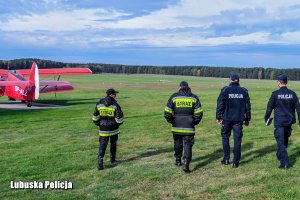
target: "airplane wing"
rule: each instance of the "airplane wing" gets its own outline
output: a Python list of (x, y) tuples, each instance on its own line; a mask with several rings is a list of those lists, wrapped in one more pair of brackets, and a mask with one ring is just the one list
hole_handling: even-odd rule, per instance
[[(88, 68), (53, 68), (49, 69), (39, 69), (39, 75), (42, 76), (49, 76), (66, 75), (79, 75), (92, 74), (91, 70)], [(22, 69), (20, 70), (16, 70), (16, 72), (24, 76), (29, 76), (30, 74), (30, 70), (26, 69)]]
[(74, 90), (74, 87), (70, 85), (59, 85), (55, 86), (45, 86), (45, 87), (40, 89), (40, 93), (58, 92), (62, 92)]
[(41, 86), (55, 86), (66, 85), (70, 85), (70, 83), (65, 81), (40, 81), (39, 84)]
[(40, 81), (40, 86), (45, 86), (42, 88), (40, 88), (39, 92), (42, 93), (57, 92), (61, 92), (74, 90), (74, 88), (69, 82), (63, 81)]
[(27, 86), (31, 85), (29, 83), (29, 81), (0, 81), (0, 86)]

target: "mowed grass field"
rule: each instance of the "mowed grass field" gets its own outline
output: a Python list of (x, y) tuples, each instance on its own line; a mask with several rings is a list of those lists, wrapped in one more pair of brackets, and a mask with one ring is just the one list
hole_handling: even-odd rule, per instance
[[(244, 127), (244, 134), (242, 146), (242, 155), (240, 167), (236, 169), (219, 164), (223, 154), (221, 145), (220, 126), (215, 123), (216, 102), (221, 88), (228, 84), (229, 79), (222, 79), (195, 77), (150, 75), (123, 75), (102, 74), (89, 76), (63, 77), (75, 86), (76, 90), (66, 93), (58, 93), (56, 98), (51, 94), (42, 94), (40, 102), (66, 105), (70, 107), (56, 109), (15, 111), (0, 109), (0, 156), (0, 199), (185, 199), (300, 199), (300, 131), (294, 126), (288, 150), (290, 158), (291, 169), (285, 171), (277, 168), (279, 163), (276, 159), (276, 145), (273, 133), (273, 126), (265, 127), (263, 119), (267, 102), (273, 90), (277, 89), (276, 81), (264, 80), (247, 80), (241, 79), (241, 85), (249, 90), (252, 106), (252, 120), (249, 127)], [(178, 90), (178, 83), (183, 80), (188, 81), (194, 93), (199, 96), (204, 112), (204, 117), (196, 130), (195, 143), (193, 149), (193, 160), (191, 164), (192, 174), (184, 174), (181, 168), (174, 165), (173, 141), (170, 126), (163, 117), (163, 113), (167, 100), (172, 93)], [(124, 123), (121, 127), (122, 132), (119, 136), (117, 158), (118, 162), (114, 165), (109, 164), (109, 147), (105, 157), (105, 170), (97, 171), (98, 137), (98, 128), (93, 123), (91, 118), (96, 102), (105, 95), (105, 90), (111, 87), (121, 91), (116, 98), (122, 107), (125, 117)], [(56, 181), (72, 181), (74, 187), (72, 190), (26, 189), (15, 190), (10, 188), (10, 181)], [(291, 81), (288, 86), (300, 95), (300, 83)], [(1, 97), (0, 101), (5, 101), (7, 97)]]

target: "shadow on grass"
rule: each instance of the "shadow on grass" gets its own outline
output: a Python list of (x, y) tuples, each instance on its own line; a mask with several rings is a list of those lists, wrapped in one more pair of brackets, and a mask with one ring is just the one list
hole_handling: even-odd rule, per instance
[(297, 150), (291, 154), (290, 153), (289, 160), (290, 167), (294, 166), (294, 164), (295, 164), (298, 157), (300, 157), (300, 149)]
[(133, 157), (131, 157), (127, 159), (122, 160), (118, 160), (117, 163), (109, 166), (106, 168), (112, 168), (117, 165), (124, 163), (133, 161), (138, 160), (144, 158), (153, 156), (165, 153), (168, 153), (173, 151), (173, 148), (171, 147), (169, 148), (153, 149), (149, 149), (145, 152), (139, 154)]
[[(244, 154), (242, 154), (242, 157), (241, 164), (245, 164), (250, 162), (256, 159), (264, 156), (268, 154), (276, 151), (276, 145), (270, 145), (265, 147), (264, 147), (260, 149), (251, 151)], [(251, 157), (249, 158), (247, 160), (247, 157)], [(274, 156), (276, 156), (275, 153)]]
[(35, 101), (39, 103), (52, 104), (65, 106), (80, 105), (85, 104), (89, 104), (93, 103), (96, 104), (99, 100), (99, 98), (85, 98), (81, 99), (62, 99), (46, 100), (41, 100)]
[[(214, 161), (222, 158), (223, 154), (223, 149), (221, 148), (218, 149), (213, 152), (213, 153), (203, 156), (193, 159), (193, 162), (201, 161), (203, 162), (198, 163), (193, 170), (194, 171), (205, 166)], [(242, 144), (242, 151), (246, 151), (253, 148), (253, 142), (249, 143)]]
[(193, 162), (202, 161), (196, 165), (193, 170), (194, 171), (207, 165), (215, 160), (219, 159), (223, 154), (223, 150), (220, 148), (216, 150), (213, 153), (203, 156), (193, 159), (192, 163)]
[[(263, 148), (257, 150), (251, 151), (243, 155), (242, 153), (242, 157), (245, 158), (247, 158), (246, 159), (242, 159), (241, 163), (244, 164), (248, 163), (255, 160), (256, 159), (264, 156), (270, 153), (274, 153), (274, 159), (276, 159), (276, 155), (277, 147), (275, 143), (274, 145), (270, 145)], [(297, 150), (290, 154), (289, 159), (290, 163), (289, 161), (290, 168), (291, 167), (295, 164), (298, 157), (300, 157), (300, 149)], [(252, 157), (247, 159), (248, 158), (246, 157), (250, 157), (250, 156)]]

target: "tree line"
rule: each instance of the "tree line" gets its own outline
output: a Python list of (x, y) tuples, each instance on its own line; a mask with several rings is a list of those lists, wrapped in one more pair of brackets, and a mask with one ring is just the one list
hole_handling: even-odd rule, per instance
[(275, 68), (252, 67), (246, 68), (229, 67), (211, 66), (161, 66), (139, 65), (130, 65), (112, 64), (90, 63), (70, 63), (58, 62), (49, 60), (45, 60), (30, 58), (26, 59), (4, 60), (0, 60), (0, 69), (30, 69), (33, 61), (37, 62), (39, 68), (59, 68), (82, 67), (87, 67), (91, 69), (95, 73), (110, 73), (133, 74), (151, 74), (174, 75), (194, 76), (209, 77), (218, 77), (225, 78), (229, 77), (230, 73), (234, 72), (239, 74), (240, 78), (249, 79), (268, 79), (275, 80), (279, 74), (286, 74), (290, 80), (300, 80), (300, 68), (283, 69)]

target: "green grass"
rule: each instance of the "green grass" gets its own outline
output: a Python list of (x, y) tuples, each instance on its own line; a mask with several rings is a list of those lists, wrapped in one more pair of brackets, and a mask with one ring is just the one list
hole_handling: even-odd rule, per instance
[[(0, 199), (122, 199), (267, 199), (300, 199), (300, 139), (299, 132), (295, 125), (288, 150), (292, 167), (286, 171), (278, 169), (278, 162), (275, 155), (276, 147), (273, 131), (273, 127), (265, 127), (263, 118), (267, 102), (273, 90), (277, 89), (276, 81), (260, 80), (241, 80), (241, 85), (246, 87), (249, 91), (252, 105), (252, 120), (249, 127), (244, 127), (244, 134), (242, 148), (242, 159), (239, 169), (233, 169), (229, 166), (223, 166), (219, 163), (222, 157), (220, 126), (216, 124), (215, 119), (216, 101), (221, 88), (228, 84), (228, 79), (222, 79), (191, 77), (149, 75), (116, 75), (104, 74), (100, 75), (67, 77), (66, 80), (71, 81), (77, 90), (67, 93), (58, 93), (56, 98), (51, 94), (42, 94), (40, 102), (71, 106), (64, 109), (15, 111), (0, 109), (1, 124), (0, 129)], [(193, 160), (191, 164), (192, 174), (184, 174), (181, 169), (174, 165), (173, 148), (173, 142), (169, 124), (164, 120), (163, 111), (170, 94), (178, 90), (178, 83), (183, 80), (188, 81), (194, 93), (199, 95), (204, 111), (204, 117), (197, 129), (195, 144), (193, 148)], [(95, 104), (105, 93), (105, 89), (112, 87), (120, 91), (117, 99), (122, 107), (125, 117), (125, 121), (121, 128), (122, 132), (119, 137), (117, 158), (118, 162), (115, 166), (108, 163), (109, 147), (105, 157), (105, 170), (97, 171), (98, 135), (97, 127), (92, 123), (91, 118)], [(67, 180), (73, 182), (74, 190), (10, 190), (10, 182), (12, 181), (44, 181)], [(290, 81), (289, 87), (297, 92), (300, 88), (299, 82)], [(7, 99), (2, 96), (1, 101)]]

